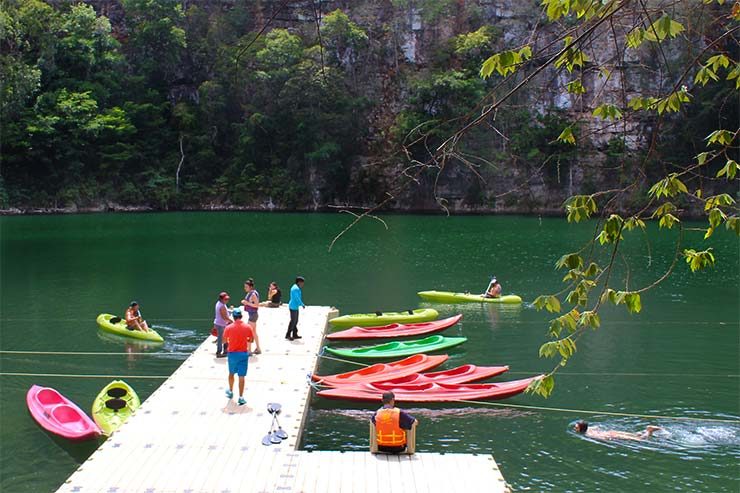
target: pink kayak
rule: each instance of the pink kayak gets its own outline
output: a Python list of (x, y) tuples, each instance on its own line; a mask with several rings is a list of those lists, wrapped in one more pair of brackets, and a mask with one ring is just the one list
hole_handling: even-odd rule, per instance
[(341, 331), (329, 334), (325, 337), (330, 340), (372, 339), (414, 336), (433, 333), (441, 331), (456, 324), (462, 317), (462, 313), (455, 316), (441, 320), (437, 320), (429, 322), (406, 324), (395, 323), (383, 326), (369, 327), (354, 327)]
[(479, 381), (499, 375), (509, 370), (509, 366), (494, 366), (490, 367), (467, 364), (452, 369), (435, 372), (425, 373), (417, 373), (376, 383), (389, 384), (398, 384), (402, 385), (427, 383), (434, 382), (448, 384), (459, 384)]
[(84, 440), (96, 438), (101, 435), (101, 431), (97, 424), (82, 411), (78, 406), (54, 389), (32, 385), (27, 394), (27, 405), (32, 416), (42, 428), (52, 433), (71, 440)]
[(489, 399), (503, 399), (523, 392), (534, 379), (542, 376), (498, 383), (482, 384), (446, 384), (434, 382), (428, 383), (402, 385), (398, 384), (376, 383), (343, 386), (320, 391), (316, 394), (322, 397), (358, 401), (371, 401), (380, 403), (383, 392), (392, 391), (395, 395), (396, 402), (450, 402)]
[(439, 366), (448, 359), (448, 355), (435, 355), (417, 354), (404, 359), (389, 363), (381, 363), (349, 372), (338, 374), (322, 376), (318, 375), (312, 375), (313, 380), (326, 385), (334, 386), (382, 381), (414, 374)]

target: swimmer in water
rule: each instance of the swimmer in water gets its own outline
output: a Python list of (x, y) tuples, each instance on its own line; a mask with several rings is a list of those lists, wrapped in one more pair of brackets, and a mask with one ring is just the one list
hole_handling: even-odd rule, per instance
[(604, 430), (597, 427), (590, 428), (588, 423), (582, 420), (575, 423), (574, 430), (577, 433), (582, 434), (591, 438), (605, 440), (617, 439), (626, 440), (644, 440), (650, 438), (654, 432), (663, 429), (653, 425), (648, 425), (644, 431), (637, 433), (624, 432), (615, 430)]

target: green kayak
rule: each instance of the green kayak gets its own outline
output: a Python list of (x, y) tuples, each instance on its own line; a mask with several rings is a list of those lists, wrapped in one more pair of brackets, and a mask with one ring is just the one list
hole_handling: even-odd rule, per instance
[(434, 335), (422, 339), (407, 341), (396, 341), (378, 345), (343, 349), (336, 349), (325, 347), (325, 351), (338, 356), (362, 359), (385, 358), (393, 358), (430, 352), (448, 348), (464, 343), (468, 339), (464, 337), (447, 337), (439, 335)]
[(129, 330), (126, 325), (125, 321), (121, 320), (116, 323), (112, 323), (110, 319), (119, 318), (109, 314), (101, 314), (96, 319), (97, 323), (102, 330), (115, 334), (128, 337), (156, 342), (163, 342), (163, 338), (154, 330), (151, 328), (149, 332), (145, 332), (137, 330)]
[(459, 293), (431, 290), (433, 291), (423, 291), (416, 293), (422, 298), (429, 301), (445, 303), (481, 302), (486, 303), (518, 304), (522, 303), (521, 297), (517, 295), (504, 295), (498, 298), (487, 298), (479, 294)]
[(116, 431), (140, 406), (140, 399), (134, 390), (126, 382), (119, 380), (114, 380), (102, 389), (93, 402), (92, 413), (93, 418), (105, 435), (109, 435)]
[(424, 322), (436, 320), (439, 314), (435, 309), (417, 309), (403, 312), (384, 312), (346, 315), (334, 318), (329, 321), (332, 326), (339, 328), (347, 328), (357, 326), (362, 327), (387, 325), (393, 323), (409, 323)]

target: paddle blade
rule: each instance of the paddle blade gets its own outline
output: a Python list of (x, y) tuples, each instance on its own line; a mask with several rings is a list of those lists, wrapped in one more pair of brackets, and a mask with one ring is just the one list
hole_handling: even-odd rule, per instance
[(262, 443), (263, 445), (268, 446), (272, 444), (271, 437), (272, 436), (269, 432), (264, 438), (263, 436)]
[(277, 431), (270, 436), (270, 440), (273, 444), (277, 444), (281, 443), (282, 439), (278, 436)]
[(283, 440), (288, 438), (288, 434), (283, 430), (280, 427), (275, 433), (279, 438)]

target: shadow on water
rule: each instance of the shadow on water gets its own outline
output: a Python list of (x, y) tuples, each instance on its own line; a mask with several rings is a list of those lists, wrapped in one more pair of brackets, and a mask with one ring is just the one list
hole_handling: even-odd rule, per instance
[(106, 439), (105, 437), (100, 437), (95, 439), (82, 441), (72, 441), (54, 434), (42, 428), (41, 428), (46, 435), (75, 462), (78, 464), (85, 462), (92, 454)]

